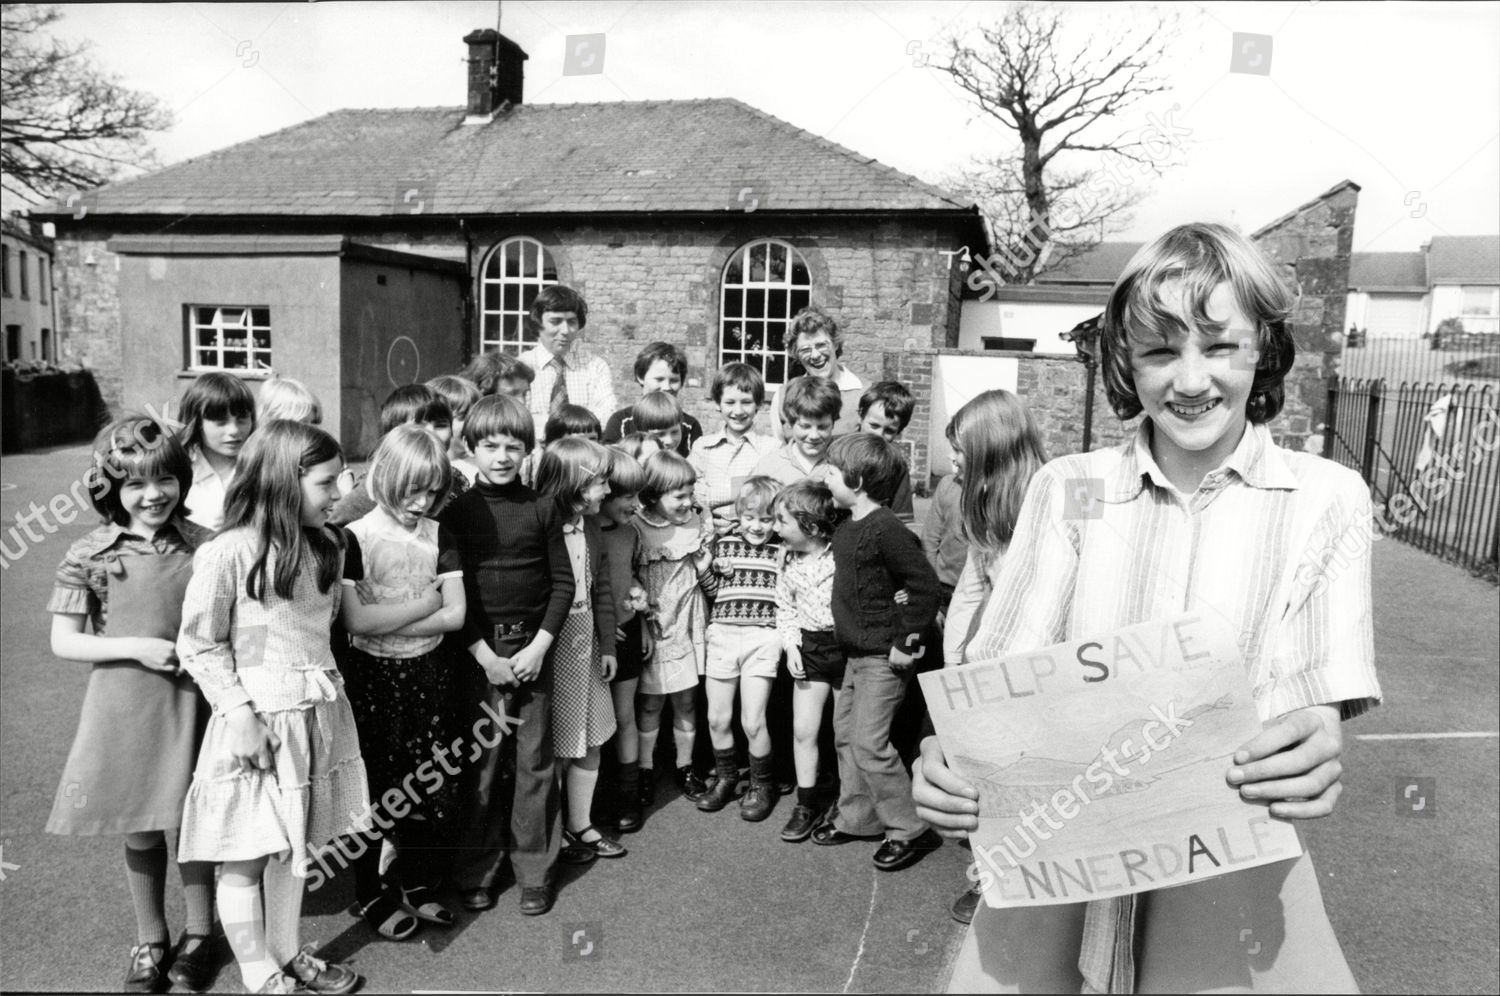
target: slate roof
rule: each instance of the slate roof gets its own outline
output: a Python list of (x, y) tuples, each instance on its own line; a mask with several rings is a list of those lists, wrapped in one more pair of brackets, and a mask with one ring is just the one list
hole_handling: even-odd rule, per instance
[(1405, 291), (1423, 294), (1427, 288), (1426, 254), (1419, 252), (1357, 252), (1351, 254), (1349, 272), (1349, 289), (1357, 291)]
[(1431, 240), (1427, 261), (1428, 279), (1431, 285), (1443, 284), (1500, 285), (1500, 235), (1476, 236), (1434, 236)]
[[(730, 98), (701, 100), (519, 105), (482, 124), (465, 125), (463, 108), (342, 110), (87, 194), (88, 212), (101, 215), (386, 216), (419, 213), (443, 215), (630, 212), (779, 211), (926, 211), (976, 214), (972, 201), (940, 189)], [(72, 212), (59, 201), (32, 213), (61, 216)]]
[(1102, 242), (1058, 268), (1039, 275), (1035, 281), (1039, 284), (1101, 285), (1112, 286), (1128, 262), (1145, 243), (1141, 242)]

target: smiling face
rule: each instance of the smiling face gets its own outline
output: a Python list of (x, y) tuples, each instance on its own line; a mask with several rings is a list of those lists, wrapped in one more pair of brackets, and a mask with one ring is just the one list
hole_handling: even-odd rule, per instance
[(514, 481), (528, 452), (523, 442), (505, 434), (496, 434), (481, 438), (474, 449), (472, 460), (480, 476), (488, 483), (495, 485), (508, 485)]
[(635, 512), (639, 507), (638, 495), (631, 493), (625, 494), (613, 494), (603, 500), (600, 506), (599, 516), (605, 520), (617, 526), (627, 526)]
[(607, 478), (603, 476), (595, 476), (581, 489), (578, 502), (578, 511), (585, 515), (597, 515), (609, 491)]
[(789, 424), (789, 433), (798, 453), (811, 463), (815, 463), (823, 458), (832, 439), (833, 418), (826, 415), (820, 416), (799, 416)]
[(201, 423), (203, 448), (216, 455), (230, 459), (236, 459), (251, 431), (252, 421), (249, 416), (232, 416), (222, 419), (212, 419), (204, 418)]
[(887, 415), (884, 402), (875, 401), (868, 408), (860, 423), (860, 431), (878, 435), (889, 442), (894, 442), (901, 434), (904, 428), (896, 417)]
[(777, 519), (768, 508), (741, 509), (737, 514), (740, 535), (753, 546), (759, 546), (768, 541), (777, 524)]
[(732, 385), (725, 385), (722, 390), (718, 404), (719, 410), (724, 420), (724, 431), (733, 437), (742, 437), (752, 430), (758, 406), (752, 394)]
[(833, 341), (825, 331), (800, 334), (795, 341), (793, 348), (794, 354), (806, 371), (808, 375), (821, 378), (832, 378), (839, 372)]
[(119, 497), (121, 506), (129, 518), (129, 527), (132, 532), (148, 538), (154, 536), (157, 529), (168, 521), (175, 510), (180, 499), (181, 486), (177, 478), (170, 474), (163, 473), (148, 477), (131, 477), (120, 485)]
[(565, 356), (577, 340), (581, 338), (581, 324), (575, 312), (570, 311), (562, 312), (547, 311), (541, 314), (539, 340), (547, 351), (558, 356)]
[(661, 497), (657, 505), (657, 510), (663, 518), (675, 525), (683, 525), (688, 522), (692, 514), (692, 488), (688, 486), (667, 491)]
[(342, 459), (336, 457), (322, 463), (314, 465), (303, 471), (300, 481), (302, 499), (301, 522), (304, 527), (316, 528), (324, 526), (339, 496), (337, 478), (343, 467)]
[(775, 514), (775, 523), (776, 529), (784, 545), (789, 549), (796, 552), (805, 552), (812, 547), (813, 543), (784, 505), (778, 505)]
[(1190, 483), (1194, 490), (1204, 475), (1222, 465), (1238, 445), (1247, 424), (1246, 408), (1255, 373), (1253, 357), (1246, 357), (1241, 351), (1257, 342), (1256, 326), (1241, 310), (1228, 283), (1220, 284), (1208, 298), (1205, 309), (1211, 322), (1224, 323), (1224, 329), (1195, 328), (1180, 282), (1169, 281), (1161, 286), (1161, 298), (1189, 328), (1187, 333), (1171, 333), (1165, 342), (1155, 335), (1131, 337), (1131, 364), (1136, 393), (1153, 426), (1152, 455), (1172, 481)]
[(674, 395), (678, 393), (682, 385), (682, 378), (667, 361), (659, 359), (653, 362), (640, 382), (643, 395), (656, 391), (664, 391)]

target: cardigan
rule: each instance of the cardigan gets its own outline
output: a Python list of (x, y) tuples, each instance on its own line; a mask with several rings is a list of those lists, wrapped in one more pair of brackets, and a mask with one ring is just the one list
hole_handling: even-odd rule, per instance
[[(835, 563), (832, 604), (836, 637), (851, 656), (885, 655), (892, 649), (919, 658), (926, 652), (922, 643), (938, 609), (938, 582), (916, 536), (886, 506), (874, 508), (863, 519), (845, 521), (835, 531), (831, 542)], [(905, 587), (910, 598), (904, 607), (893, 602), (896, 592)]]

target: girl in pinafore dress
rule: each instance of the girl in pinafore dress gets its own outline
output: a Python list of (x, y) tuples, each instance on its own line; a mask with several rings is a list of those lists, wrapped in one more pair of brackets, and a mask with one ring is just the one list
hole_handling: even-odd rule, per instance
[(642, 790), (653, 784), (651, 770), (662, 710), (668, 695), (672, 702), (678, 785), (684, 796), (695, 802), (708, 788), (691, 766), (696, 730), (695, 692), (705, 667), (707, 606), (702, 583), (709, 578), (712, 555), (712, 536), (692, 506), (696, 471), (687, 460), (673, 452), (661, 451), (644, 460), (646, 483), (640, 494), (641, 506), (633, 523), (641, 538), (637, 566), (655, 615), (650, 621), (655, 651), (642, 672), (638, 720)]
[[(185, 448), (158, 423), (144, 416), (128, 416), (109, 425), (96, 439), (88, 481), (91, 502), (106, 522), (68, 548), (47, 608), (54, 615), (50, 645), (56, 656), (93, 663), (77, 732), (46, 829), (51, 833), (85, 836), (121, 833), (125, 838), (125, 865), (137, 923), (137, 943), (131, 949), (123, 991), (154, 992), (166, 987), (169, 933), (165, 917), (164, 894), (168, 860), (166, 830), (175, 838), (207, 712), (195, 685), (179, 666), (174, 645), (194, 550), (212, 534), (184, 518), (193, 469)], [(179, 863), (187, 909), (187, 927), (170, 960), (170, 980), (199, 992), (212, 985), (215, 966), (211, 951), (213, 866), (204, 862)]]
[(616, 672), (614, 599), (603, 536), (595, 519), (608, 489), (609, 454), (601, 445), (578, 435), (558, 439), (544, 451), (537, 469), (537, 490), (557, 503), (575, 580), (575, 597), (554, 646), (553, 742), (566, 789), (566, 845), (559, 857), (578, 865), (600, 857), (624, 857), (627, 848), (595, 829), (590, 812), (597, 782), (601, 748), (617, 730), (610, 682)]
[(418, 919), (444, 928), (454, 925), (455, 915), (436, 900), (444, 872), (438, 857), (456, 807), (456, 779), (422, 780), (421, 792), (408, 780), (412, 772), (431, 771), (442, 748), (454, 741), (454, 660), (442, 651), (443, 634), (462, 627), (466, 610), (462, 568), (452, 536), (430, 516), (449, 493), (451, 470), (441, 437), (416, 424), (394, 427), (375, 452), (365, 484), (377, 507), (347, 527), (340, 616), (353, 644), (343, 668), (360, 735), (372, 800), (384, 800), (393, 789), (398, 801), (378, 824), (399, 842), (401, 891), (386, 888), (380, 880), (381, 832), (363, 834), (354, 863), (356, 899), (365, 920), (384, 937), (400, 941), (416, 931)]
[(258, 429), (246, 446), (226, 497), (224, 530), (199, 550), (185, 597), (177, 653), (213, 708), (183, 811), (181, 856), (223, 863), (217, 893), (219, 914), (248, 991), (289, 993), (300, 986), (318, 993), (346, 993), (359, 984), (359, 976), (343, 965), (326, 963), (299, 946), (299, 922), (310, 851), (369, 822), (366, 777), (353, 716), (331, 653), (328, 632), (340, 604), (341, 536), (326, 525), (343, 459), (337, 442), (319, 428), (277, 419)]

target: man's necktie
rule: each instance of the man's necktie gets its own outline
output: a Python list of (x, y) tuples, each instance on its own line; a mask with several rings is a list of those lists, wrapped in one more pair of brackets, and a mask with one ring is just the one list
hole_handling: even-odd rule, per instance
[(563, 405), (568, 404), (568, 391), (565, 375), (566, 367), (561, 357), (555, 355), (550, 361), (548, 365), (553, 368), (555, 379), (551, 391), (549, 402), (549, 414), (556, 415)]

